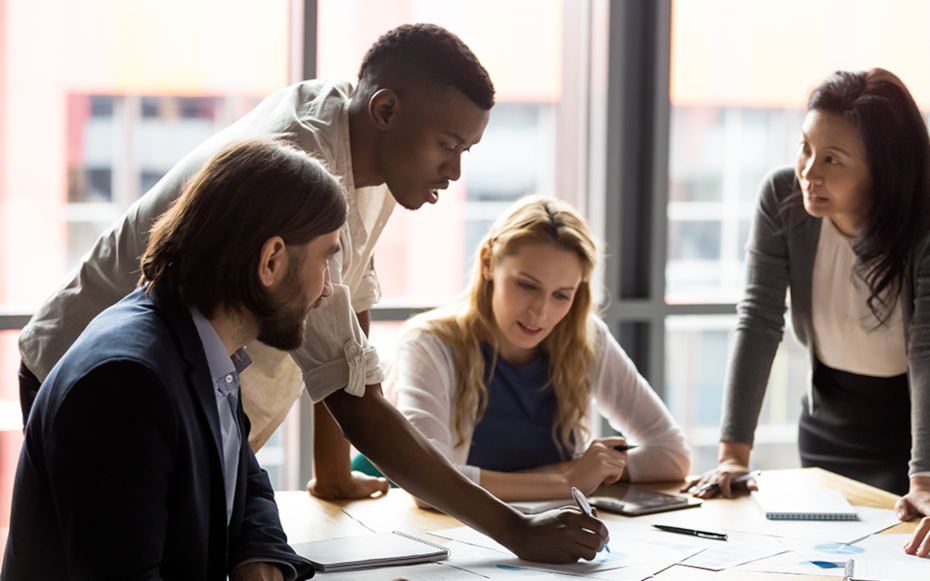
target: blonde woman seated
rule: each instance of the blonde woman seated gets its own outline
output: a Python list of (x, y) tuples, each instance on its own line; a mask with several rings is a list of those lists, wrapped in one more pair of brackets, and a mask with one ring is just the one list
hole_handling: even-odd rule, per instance
[[(616, 481), (663, 481), (684, 479), (690, 469), (690, 453), (683, 431), (593, 310), (589, 278), (595, 266), (595, 243), (583, 218), (568, 204), (535, 196), (519, 200), (493, 227), (481, 245), (470, 287), (453, 308), (427, 312), (413, 319), (399, 346), (397, 384), (399, 409), (461, 472), (502, 500), (539, 500), (569, 497), (572, 485), (586, 493)], [(589, 440), (590, 430), (586, 423), (592, 399), (611, 425), (639, 447), (628, 452), (614, 449), (627, 441), (622, 436)]]

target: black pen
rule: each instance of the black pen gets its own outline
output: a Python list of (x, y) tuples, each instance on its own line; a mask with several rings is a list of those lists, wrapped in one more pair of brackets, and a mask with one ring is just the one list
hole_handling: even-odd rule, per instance
[(719, 540), (726, 541), (729, 536), (725, 533), (719, 533), (696, 530), (665, 525), (660, 525), (654, 524), (653, 527), (663, 531), (668, 532), (689, 535), (714, 540)]
[(624, 452), (635, 448), (638, 447), (638, 444), (626, 444), (622, 445), (614, 446), (614, 449), (621, 452)]

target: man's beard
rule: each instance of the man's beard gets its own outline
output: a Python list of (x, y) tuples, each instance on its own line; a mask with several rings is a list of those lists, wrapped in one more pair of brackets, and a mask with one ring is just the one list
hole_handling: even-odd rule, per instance
[(297, 277), (298, 265), (294, 265), (285, 276), (283, 287), (276, 296), (272, 297), (273, 314), (258, 318), (259, 332), (258, 341), (280, 350), (289, 351), (297, 349), (303, 344), (309, 310), (319, 307), (324, 297), (318, 298), (310, 307), (304, 307), (300, 299), (306, 296), (305, 289), (301, 288)]

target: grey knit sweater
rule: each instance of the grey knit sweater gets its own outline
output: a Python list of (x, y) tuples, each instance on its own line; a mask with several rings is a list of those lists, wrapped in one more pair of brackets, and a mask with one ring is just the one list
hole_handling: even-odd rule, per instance
[[(785, 211), (784, 199), (800, 190), (792, 168), (783, 168), (770, 173), (761, 183), (757, 207), (746, 248), (746, 273), (745, 294), (738, 306), (739, 317), (735, 335), (735, 345), (729, 361), (725, 383), (721, 439), (751, 445), (774, 356), (784, 333), (784, 315), (786, 308), (786, 291), (790, 288), (791, 315), (795, 334), (800, 343), (808, 348), (812, 366), (815, 362), (813, 343), (812, 292), (813, 270), (822, 220), (808, 215), (800, 204), (793, 204)], [(930, 234), (921, 241), (911, 257), (901, 293), (911, 404), (912, 450), (909, 473), (930, 471)], [(808, 393), (813, 388), (808, 380)]]

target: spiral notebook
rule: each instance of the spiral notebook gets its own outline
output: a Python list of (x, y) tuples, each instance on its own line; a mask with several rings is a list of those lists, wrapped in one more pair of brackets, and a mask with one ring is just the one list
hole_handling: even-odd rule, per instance
[(318, 541), (290, 544), (297, 554), (309, 560), (317, 571), (326, 572), (348, 571), (386, 566), (410, 564), (438, 561), (450, 557), (450, 551), (446, 547), (400, 532), (396, 531), (392, 533), (384, 533), (337, 538)]
[(850, 504), (839, 490), (796, 490), (789, 492), (773, 492), (755, 491), (751, 492), (752, 499), (769, 520), (828, 520), (849, 521), (858, 520), (858, 515), (854, 507)]

